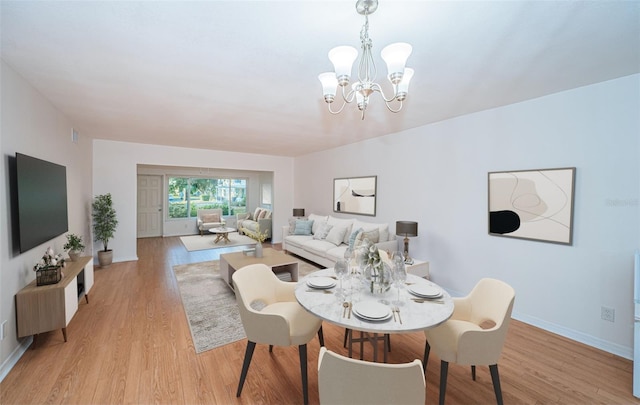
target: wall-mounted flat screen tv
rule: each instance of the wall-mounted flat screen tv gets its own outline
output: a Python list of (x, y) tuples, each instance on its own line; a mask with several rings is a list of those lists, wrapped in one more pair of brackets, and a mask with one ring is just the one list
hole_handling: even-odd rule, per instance
[(66, 167), (16, 152), (16, 166), (19, 238), (20, 252), (25, 252), (54, 238), (68, 231)]

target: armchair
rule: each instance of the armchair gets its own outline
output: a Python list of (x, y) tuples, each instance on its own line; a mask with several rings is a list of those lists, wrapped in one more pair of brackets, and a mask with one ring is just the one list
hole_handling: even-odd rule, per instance
[(448, 364), (452, 362), (461, 365), (471, 365), (472, 380), (476, 379), (476, 365), (488, 365), (490, 370), (496, 398), (498, 404), (502, 405), (503, 401), (497, 364), (505, 340), (515, 298), (515, 293), (512, 287), (499, 280), (486, 278), (480, 280), (468, 295), (462, 298), (454, 298), (454, 311), (450, 319), (436, 328), (424, 331), (426, 338), (425, 351), (423, 365), (426, 368), (431, 347), (441, 360), (439, 405), (444, 405), (448, 368)]
[(201, 209), (197, 210), (197, 227), (202, 237), (204, 231), (208, 231), (210, 229), (226, 225), (222, 213), (222, 209), (216, 208), (218, 209)]
[[(294, 292), (296, 284), (279, 280), (267, 265), (260, 263), (246, 266), (233, 273), (232, 277), (241, 319), (248, 340), (239, 383), (236, 396), (240, 397), (256, 344), (268, 344), (270, 353), (274, 346), (298, 346), (299, 352), (304, 404), (308, 404), (307, 353), (307, 345), (317, 333), (320, 341), (320, 345), (324, 347), (324, 342), (322, 330), (322, 321), (309, 313), (297, 302)], [(260, 310), (255, 307), (258, 302), (262, 308)]]

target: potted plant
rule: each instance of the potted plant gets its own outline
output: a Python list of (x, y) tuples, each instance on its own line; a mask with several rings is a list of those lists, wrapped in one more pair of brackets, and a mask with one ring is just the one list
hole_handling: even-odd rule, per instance
[(82, 241), (82, 237), (75, 234), (71, 233), (67, 235), (67, 243), (63, 247), (64, 250), (69, 252), (68, 253), (71, 261), (76, 261), (80, 253), (84, 251), (85, 247)]
[(113, 254), (112, 250), (108, 249), (108, 242), (114, 235), (118, 222), (112, 200), (111, 193), (101, 195), (97, 195), (94, 199), (92, 206), (93, 229), (95, 241), (100, 241), (103, 245), (103, 250), (98, 251), (98, 256), (100, 267), (108, 267), (112, 262), (113, 258)]

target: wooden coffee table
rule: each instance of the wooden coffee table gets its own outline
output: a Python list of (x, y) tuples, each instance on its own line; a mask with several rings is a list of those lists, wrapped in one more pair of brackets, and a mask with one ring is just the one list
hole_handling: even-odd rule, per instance
[(261, 263), (269, 266), (274, 273), (286, 272), (290, 273), (292, 281), (298, 281), (298, 260), (280, 251), (270, 248), (263, 248), (263, 257), (259, 258), (247, 255), (242, 252), (229, 253), (220, 255), (220, 270), (222, 277), (233, 291), (232, 276), (235, 271), (245, 266), (252, 264)]
[(216, 227), (218, 228), (213, 228), (209, 229), (209, 232), (216, 235), (216, 239), (214, 240), (214, 244), (216, 244), (220, 241), (224, 241), (226, 243), (225, 244), (230, 242), (230, 240), (228, 236), (229, 233), (234, 232), (237, 230), (235, 228), (223, 227)]

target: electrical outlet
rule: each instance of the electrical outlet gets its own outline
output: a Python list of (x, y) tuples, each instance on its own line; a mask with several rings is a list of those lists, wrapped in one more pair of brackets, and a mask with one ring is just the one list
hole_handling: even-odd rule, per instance
[(615, 309), (613, 308), (606, 307), (602, 306), (601, 309), (601, 319), (606, 321), (613, 322), (615, 321)]
[(4, 340), (6, 336), (5, 329), (6, 323), (7, 325), (7, 320), (4, 320), (0, 325), (0, 340)]

